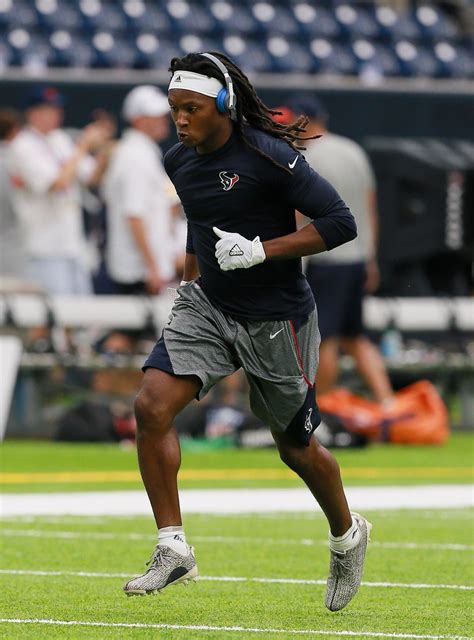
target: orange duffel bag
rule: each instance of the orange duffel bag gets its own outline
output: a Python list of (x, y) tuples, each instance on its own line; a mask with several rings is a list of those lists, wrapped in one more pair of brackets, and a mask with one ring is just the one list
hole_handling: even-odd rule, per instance
[(396, 393), (395, 401), (385, 413), (382, 431), (386, 430), (385, 439), (393, 443), (412, 444), (443, 444), (449, 437), (449, 428), (448, 413), (445, 405), (434, 385), (426, 380), (422, 380), (402, 389)]
[(449, 425), (446, 407), (433, 384), (426, 380), (421, 380), (397, 392), (393, 404), (388, 408), (359, 396), (345, 389), (339, 388), (318, 396), (318, 403), (321, 413), (331, 414), (338, 417), (348, 431), (364, 435), (372, 441), (385, 441), (402, 444), (440, 444), (446, 441), (449, 435)]
[(317, 396), (317, 403), (323, 419), (325, 414), (329, 415), (336, 416), (345, 428), (351, 432), (366, 436), (370, 440), (378, 440), (380, 436), (383, 417), (379, 404), (357, 395), (344, 388), (336, 388), (332, 390)]

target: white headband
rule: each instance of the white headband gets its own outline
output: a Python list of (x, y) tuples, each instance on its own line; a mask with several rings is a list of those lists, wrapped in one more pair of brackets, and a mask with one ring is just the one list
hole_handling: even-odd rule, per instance
[(167, 91), (174, 89), (182, 89), (192, 91), (211, 97), (216, 97), (223, 88), (223, 86), (220, 81), (215, 78), (209, 77), (205, 75), (193, 72), (180, 70), (175, 72), (172, 77)]

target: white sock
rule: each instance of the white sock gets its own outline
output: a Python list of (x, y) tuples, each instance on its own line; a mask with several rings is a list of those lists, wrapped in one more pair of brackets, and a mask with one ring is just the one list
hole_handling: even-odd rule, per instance
[(331, 549), (336, 552), (343, 553), (357, 546), (360, 540), (360, 531), (357, 522), (352, 515), (352, 524), (346, 533), (341, 536), (334, 536), (329, 532), (329, 545)]
[(188, 547), (184, 531), (182, 526), (168, 526), (158, 530), (158, 544), (168, 546), (182, 555), (188, 555)]

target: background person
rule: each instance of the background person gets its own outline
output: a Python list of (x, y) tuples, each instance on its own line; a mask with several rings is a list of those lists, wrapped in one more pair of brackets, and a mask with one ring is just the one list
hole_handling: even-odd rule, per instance
[(106, 266), (118, 293), (125, 294), (149, 293), (157, 294), (176, 276), (173, 207), (178, 202), (175, 192), (163, 168), (161, 151), (157, 143), (169, 135), (169, 105), (166, 97), (157, 87), (145, 85), (134, 88), (126, 97), (123, 106), (123, 116), (129, 125), (115, 149), (103, 182), (103, 194), (107, 211)]
[(378, 222), (375, 177), (365, 151), (354, 141), (327, 130), (328, 114), (324, 106), (316, 97), (293, 97), (289, 104), (292, 113), (290, 120), (303, 113), (310, 119), (306, 130), (307, 136), (322, 136), (317, 139), (306, 141), (304, 155), (311, 167), (327, 179), (337, 190), (350, 208), (357, 222), (358, 236), (351, 242), (340, 246), (331, 251), (311, 256), (308, 260), (306, 275), (316, 300), (321, 338), (319, 367), (316, 381), (317, 393), (321, 394), (331, 389), (337, 382), (339, 353), (340, 348), (352, 357), (357, 368), (378, 402), (389, 404), (393, 399), (393, 390), (380, 352), (365, 334), (362, 316), (364, 294), (375, 292), (379, 284), (379, 272), (376, 258)]
[(61, 127), (64, 116), (64, 98), (55, 87), (35, 87), (25, 100), (25, 126), (10, 145), (9, 156), (9, 169), (12, 188), (12, 200), (15, 211), (20, 221), (24, 238), (28, 273), (30, 278), (38, 283), (48, 294), (87, 294), (92, 292), (90, 274), (86, 259), (86, 252), (79, 185), (79, 181), (93, 185), (99, 180), (102, 169), (89, 153), (103, 144), (109, 136), (109, 131), (98, 123), (84, 127), (75, 144)]

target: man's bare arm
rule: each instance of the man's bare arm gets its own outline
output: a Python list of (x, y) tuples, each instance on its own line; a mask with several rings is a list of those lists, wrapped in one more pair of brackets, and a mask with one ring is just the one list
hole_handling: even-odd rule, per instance
[(189, 281), (194, 280), (200, 275), (196, 255), (190, 253), (186, 253), (185, 260), (183, 275), (183, 281)]

